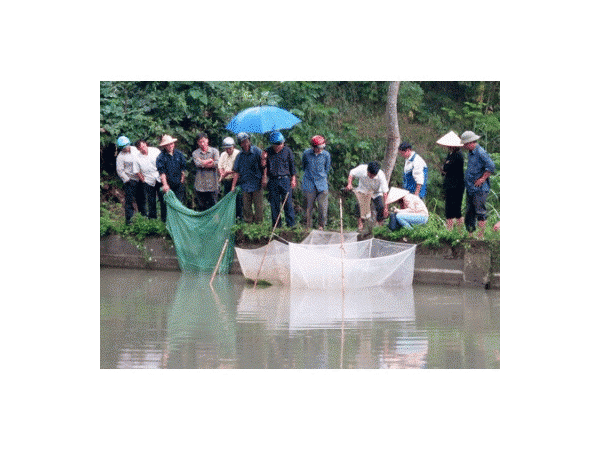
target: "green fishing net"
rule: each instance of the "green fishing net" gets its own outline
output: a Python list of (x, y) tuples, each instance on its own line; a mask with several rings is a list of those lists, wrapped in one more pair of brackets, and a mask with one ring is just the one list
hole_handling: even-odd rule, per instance
[(217, 264), (225, 243), (229, 239), (219, 267), (218, 274), (228, 273), (234, 253), (234, 237), (232, 233), (232, 228), (235, 223), (236, 203), (236, 197), (239, 187), (234, 192), (230, 192), (214, 206), (207, 210), (200, 212), (189, 209), (180, 202), (172, 191), (168, 191), (164, 196), (167, 207), (166, 227), (174, 242), (179, 264), (181, 270), (190, 271), (212, 272)]

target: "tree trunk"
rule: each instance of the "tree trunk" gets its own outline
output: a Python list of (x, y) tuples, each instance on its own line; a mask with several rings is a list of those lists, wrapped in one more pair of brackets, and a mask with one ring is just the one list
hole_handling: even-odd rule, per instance
[(398, 122), (397, 107), (397, 103), (400, 81), (392, 81), (389, 85), (387, 97), (386, 112), (387, 143), (385, 157), (382, 166), (382, 168), (389, 183), (392, 172), (395, 166), (398, 153), (397, 150), (401, 140)]

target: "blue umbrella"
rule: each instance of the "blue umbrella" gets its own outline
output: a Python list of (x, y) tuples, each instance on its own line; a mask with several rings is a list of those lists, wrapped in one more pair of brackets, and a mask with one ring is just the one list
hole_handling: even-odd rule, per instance
[(258, 106), (246, 109), (238, 114), (227, 124), (225, 128), (235, 133), (243, 132), (256, 133), (265, 133), (278, 130), (291, 128), (302, 120), (285, 110), (274, 106)]

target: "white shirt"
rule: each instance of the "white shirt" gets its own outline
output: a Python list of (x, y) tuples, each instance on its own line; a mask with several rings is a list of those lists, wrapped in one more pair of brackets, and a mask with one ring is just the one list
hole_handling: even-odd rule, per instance
[(373, 178), (369, 178), (367, 170), (367, 164), (362, 164), (351, 170), (350, 175), (354, 178), (358, 178), (359, 182), (356, 191), (366, 194), (371, 193), (373, 199), (386, 193), (389, 191), (387, 180), (383, 171), (379, 170), (378, 174)]
[(144, 177), (144, 182), (151, 186), (155, 186), (156, 182), (160, 182), (160, 177), (156, 167), (156, 160), (161, 151), (157, 148), (153, 147), (148, 147), (148, 154), (144, 155), (140, 152), (138, 153), (137, 158), (141, 172)]
[(126, 152), (122, 151), (119, 153), (116, 159), (116, 165), (117, 173), (124, 183), (126, 183), (132, 179), (138, 181), (139, 180), (136, 174), (140, 172), (140, 168), (137, 156), (133, 153), (133, 149), (138, 150), (131, 146), (130, 148), (131, 150)]
[(399, 213), (404, 214), (416, 214), (428, 216), (428, 211), (424, 202), (417, 196), (409, 193), (403, 197), (404, 208), (398, 210)]
[[(427, 166), (427, 165), (421, 156), (412, 151), (409, 157), (406, 159), (404, 167), (404, 173), (412, 172), (412, 175), (416, 183), (423, 185), (425, 181), (424, 170)], [(410, 161), (410, 160), (414, 154), (415, 156), (414, 161)]]
[[(238, 155), (240, 151), (234, 148), (233, 153), (232, 151), (231, 157), (226, 150), (222, 152), (219, 158), (218, 164), (218, 168), (226, 172), (228, 171), (232, 171), (235, 160)], [(224, 179), (232, 179), (234, 174), (230, 174), (226, 176), (225, 175)]]

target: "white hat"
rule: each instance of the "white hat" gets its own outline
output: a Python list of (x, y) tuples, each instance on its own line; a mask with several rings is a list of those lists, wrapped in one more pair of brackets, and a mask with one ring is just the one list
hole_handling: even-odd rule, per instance
[(231, 137), (227, 137), (223, 139), (221, 147), (224, 148), (229, 148), (234, 147), (235, 143), (233, 138)]
[(160, 148), (161, 147), (165, 146), (171, 143), (173, 143), (177, 141), (178, 140), (173, 138), (169, 135), (163, 135), (162, 138), (161, 142), (159, 144)]
[(409, 193), (409, 191), (399, 188), (393, 187), (389, 190), (386, 202), (386, 204), (390, 204), (398, 200), (399, 200)]
[(481, 138), (473, 132), (471, 131), (465, 131), (461, 136), (461, 140), (462, 144), (470, 143), (471, 142), (476, 141)]
[(461, 142), (461, 138), (453, 131), (451, 131), (446, 134), (436, 141), (437, 144), (448, 147), (462, 147), (463, 143)]

